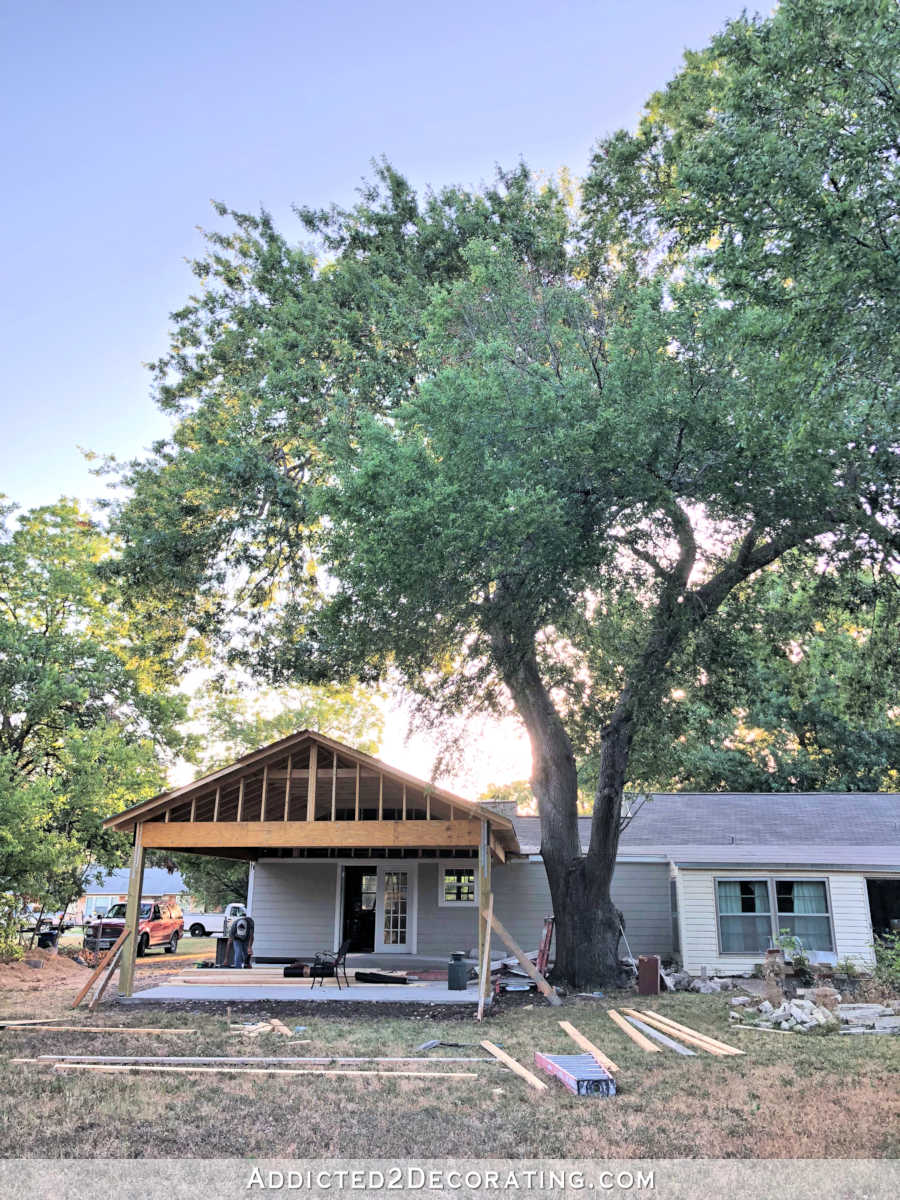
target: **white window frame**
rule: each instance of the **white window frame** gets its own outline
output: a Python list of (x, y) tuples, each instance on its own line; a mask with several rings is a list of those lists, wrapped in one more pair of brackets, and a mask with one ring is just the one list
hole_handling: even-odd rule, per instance
[(830, 951), (820, 950), (807, 952), (813, 961), (817, 961), (815, 956), (821, 955), (834, 956), (837, 952), (837, 942), (834, 924), (834, 915), (829, 876), (818, 875), (805, 877), (794, 874), (768, 874), (736, 873), (728, 875), (715, 874), (713, 878), (717, 944), (720, 958), (747, 958), (762, 957), (750, 951), (727, 951), (722, 948), (722, 937), (721, 916), (741, 914), (721, 914), (719, 906), (718, 882), (764, 882), (767, 886), (769, 914), (744, 914), (760, 916), (768, 915), (770, 923), (770, 947), (776, 946), (780, 931), (779, 916), (789, 917), (796, 914), (779, 914), (777, 906), (777, 882), (816, 882), (825, 884), (825, 896), (828, 913), (807, 915), (828, 916), (832, 947)]
[[(455, 910), (469, 910), (478, 907), (479, 899), (479, 874), (477, 862), (473, 860), (459, 859), (455, 860), (438, 860), (438, 875), (437, 879), (438, 889), (437, 901), (439, 907)], [(473, 872), (474, 892), (474, 898), (470, 901), (446, 900), (444, 889), (445, 870), (464, 870)]]

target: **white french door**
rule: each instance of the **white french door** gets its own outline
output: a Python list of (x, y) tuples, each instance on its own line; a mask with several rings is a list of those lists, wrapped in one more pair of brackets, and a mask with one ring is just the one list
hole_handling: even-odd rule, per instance
[(395, 863), (378, 864), (377, 871), (378, 876), (376, 898), (375, 951), (381, 953), (415, 953), (417, 936), (417, 864), (405, 860)]

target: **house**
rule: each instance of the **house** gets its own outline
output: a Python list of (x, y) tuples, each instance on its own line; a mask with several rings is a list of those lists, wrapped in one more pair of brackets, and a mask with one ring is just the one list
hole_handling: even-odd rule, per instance
[[(495, 914), (523, 949), (534, 950), (551, 904), (539, 848), (539, 821), (508, 810), (514, 806), (476, 804), (315, 732), (302, 731), (249, 754), (194, 783), (173, 789), (107, 820), (107, 826), (134, 833), (134, 850), (129, 897), (136, 915), (146, 849), (159, 848), (246, 859), (252, 863), (248, 904), (256, 923), (255, 960), (281, 963), (347, 942), (355, 952), (392, 956), (399, 966), (407, 955), (445, 959), (454, 950), (472, 951), (479, 943), (488, 896), (493, 891)], [(633, 803), (618, 858), (612, 893), (623, 914), (629, 951), (681, 958), (686, 968), (738, 973), (752, 968), (781, 929), (790, 928), (817, 954), (872, 965), (872, 926), (896, 919), (900, 856), (896, 796), (696, 795), (676, 794)], [(121, 988), (130, 995), (134, 966), (124, 959)], [(582, 840), (588, 839), (590, 821), (582, 821)], [(508, 953), (492, 941), (492, 953)]]
[[(107, 872), (98, 870), (86, 882), (84, 895), (70, 908), (70, 913), (77, 924), (105, 914), (114, 903), (127, 901), (130, 870), (123, 869)], [(147, 868), (144, 873), (143, 898), (156, 901), (179, 901), (186, 890), (181, 875), (162, 868)]]

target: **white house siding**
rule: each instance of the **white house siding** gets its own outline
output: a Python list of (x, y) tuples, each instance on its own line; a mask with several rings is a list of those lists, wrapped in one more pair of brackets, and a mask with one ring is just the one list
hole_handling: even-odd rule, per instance
[(334, 941), (335, 905), (338, 867), (336, 863), (305, 860), (285, 860), (278, 862), (259, 861), (255, 866), (252, 902), (252, 914), (255, 924), (254, 955), (259, 958), (281, 958), (310, 957), (323, 950), (332, 950)]
[(704, 965), (711, 973), (736, 974), (751, 972), (762, 956), (722, 955), (719, 950), (715, 887), (715, 879), (827, 879), (837, 960), (850, 958), (860, 967), (868, 968), (873, 964), (872, 937), (865, 878), (860, 874), (787, 870), (724, 870), (679, 868), (676, 877), (682, 962), (685, 969), (696, 975)]
[[(672, 953), (672, 933), (669, 888), (669, 868), (665, 862), (643, 863), (620, 862), (616, 868), (612, 889), (613, 900), (624, 914), (628, 944), (634, 955), (654, 953), (666, 956)], [(515, 862), (493, 867), (492, 874), (495, 913), (523, 950), (532, 951), (538, 947), (545, 917), (553, 913), (545, 869), (541, 862)], [(510, 953), (495, 935), (492, 939), (492, 957), (505, 957)]]
[[(256, 925), (254, 953), (259, 958), (307, 957), (334, 946), (338, 863), (306, 860), (259, 861), (255, 866), (251, 909)], [(633, 954), (652, 953), (667, 955), (673, 951), (667, 863), (625, 863), (617, 865), (612, 896), (625, 915), (626, 935)], [(493, 867), (494, 912), (525, 951), (537, 950), (545, 917), (553, 912), (543, 863), (519, 861)], [(438, 861), (418, 860), (418, 895), (417, 954), (442, 958), (454, 950), (472, 950), (478, 943), (477, 907), (457, 908), (438, 905)], [(495, 935), (492, 941), (492, 957), (505, 957), (510, 953)]]

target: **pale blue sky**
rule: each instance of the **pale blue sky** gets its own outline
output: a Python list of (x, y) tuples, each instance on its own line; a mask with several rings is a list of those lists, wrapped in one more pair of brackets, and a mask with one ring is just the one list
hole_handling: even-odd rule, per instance
[(193, 281), (184, 260), (203, 248), (196, 226), (213, 224), (210, 198), (253, 210), (263, 204), (290, 228), (290, 204), (348, 203), (372, 156), (384, 154), (417, 185), (480, 182), (521, 158), (547, 173), (565, 165), (580, 176), (596, 138), (620, 126), (633, 126), (645, 98), (673, 74), (685, 48), (698, 48), (742, 7), (741, 0), (462, 0), (454, 5), (411, 0), (313, 2), (309, 0), (156, 0), (152, 3), (90, 0), (6, 0), (0, 7), (0, 83), (5, 180), (0, 195), (6, 237), (0, 319), (0, 490), (25, 506), (54, 501), (61, 493), (89, 498), (103, 492), (76, 447), (130, 458), (167, 428), (151, 402), (144, 362), (163, 352), (170, 311), (182, 303)]

